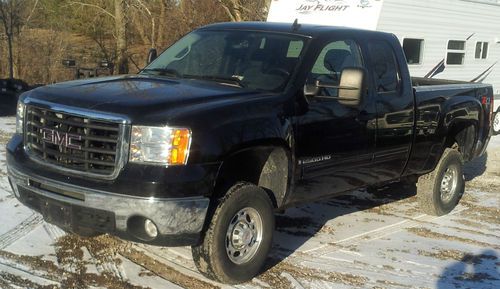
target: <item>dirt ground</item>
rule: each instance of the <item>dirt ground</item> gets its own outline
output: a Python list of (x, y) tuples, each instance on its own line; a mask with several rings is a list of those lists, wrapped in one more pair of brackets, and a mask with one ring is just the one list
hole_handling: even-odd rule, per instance
[[(273, 250), (263, 273), (250, 282), (234, 287), (239, 288), (397, 288), (500, 288), (500, 136), (492, 139), (486, 155), (466, 165), (467, 190), (458, 207), (449, 215), (438, 217), (425, 215), (418, 209), (414, 187), (398, 185), (388, 187), (374, 195), (361, 190), (344, 196), (291, 209), (277, 216), (277, 227)], [(55, 226), (45, 223), (39, 215), (24, 207), (12, 196), (6, 177), (4, 145), (14, 129), (14, 118), (0, 118), (0, 244), (0, 288), (181, 288), (233, 288), (204, 278), (196, 270), (187, 247), (163, 248), (127, 242), (106, 235), (93, 238), (84, 238), (66, 234)]]

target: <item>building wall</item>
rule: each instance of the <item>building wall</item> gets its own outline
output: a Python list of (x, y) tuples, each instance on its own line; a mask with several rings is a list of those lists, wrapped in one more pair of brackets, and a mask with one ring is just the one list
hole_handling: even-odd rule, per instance
[[(424, 39), (423, 57), (421, 65), (409, 65), (411, 74), (422, 77), (426, 75), (444, 59), (446, 59), (448, 40), (466, 40), (466, 45), (464, 65), (445, 65), (444, 71), (438, 74), (433, 78), (452, 79), (470, 81), (480, 75), (492, 66), (490, 74), (484, 79), (483, 83), (492, 83), (496, 94), (500, 94), (500, 1), (496, 0), (418, 0), (384, 0), (377, 30), (395, 33), (402, 43), (404, 38), (415, 38)], [(489, 42), (489, 53), (487, 59), (475, 59), (476, 41)]]

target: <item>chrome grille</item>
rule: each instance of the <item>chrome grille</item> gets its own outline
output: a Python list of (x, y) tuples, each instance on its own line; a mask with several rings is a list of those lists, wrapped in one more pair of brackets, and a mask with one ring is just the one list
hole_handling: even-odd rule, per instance
[(81, 172), (99, 177), (110, 178), (120, 169), (120, 158), (122, 127), (119, 123), (97, 120), (82, 116), (27, 105), (25, 119), (25, 146), (30, 156), (45, 163), (70, 172)]

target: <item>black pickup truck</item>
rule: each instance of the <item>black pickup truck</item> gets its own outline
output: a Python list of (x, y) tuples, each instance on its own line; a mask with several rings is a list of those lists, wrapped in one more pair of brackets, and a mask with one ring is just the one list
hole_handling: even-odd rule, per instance
[(271, 247), (274, 228), (274, 212), (305, 202), (329, 197), (361, 188), (370, 188), (404, 180), (418, 181), (417, 192), (423, 211), (437, 215), (447, 214), (455, 207), (464, 191), (462, 163), (482, 154), (489, 143), (494, 91), (490, 85), (410, 78), (404, 55), (397, 38), (391, 34), (345, 28), (267, 23), (225, 23), (207, 26), (196, 30), (175, 43), (138, 74), (68, 82), (38, 88), (22, 95), (17, 108), (17, 132), (7, 145), (8, 172), (13, 191), (21, 202), (44, 215), (45, 220), (77, 234), (109, 233), (128, 240), (164, 246), (191, 245), (194, 261), (201, 272), (211, 278), (228, 283), (244, 282), (259, 273)]

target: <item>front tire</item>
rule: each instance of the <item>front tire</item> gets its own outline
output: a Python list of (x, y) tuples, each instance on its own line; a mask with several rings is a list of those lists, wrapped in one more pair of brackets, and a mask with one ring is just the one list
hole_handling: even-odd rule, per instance
[(264, 264), (272, 244), (272, 237), (274, 230), (274, 209), (270, 198), (263, 189), (248, 183), (239, 183), (230, 188), (215, 210), (210, 224), (200, 245), (191, 247), (194, 261), (199, 271), (208, 278), (224, 283), (237, 284), (250, 280), (259, 273)]
[(465, 189), (465, 183), (463, 173), (463, 159), (461, 153), (454, 149), (447, 148), (444, 152), (437, 166), (434, 171), (426, 175), (420, 177), (417, 184), (417, 197), (421, 208), (426, 214), (439, 216), (444, 215), (450, 212), (455, 208), (463, 194)]

